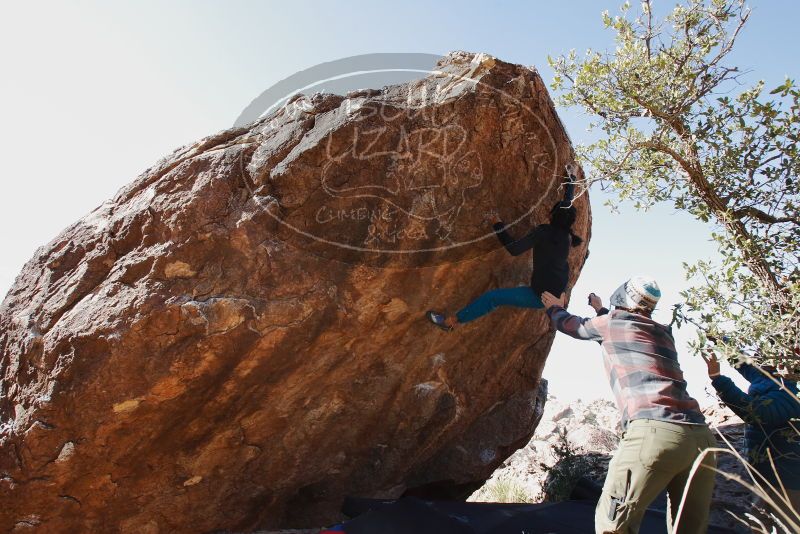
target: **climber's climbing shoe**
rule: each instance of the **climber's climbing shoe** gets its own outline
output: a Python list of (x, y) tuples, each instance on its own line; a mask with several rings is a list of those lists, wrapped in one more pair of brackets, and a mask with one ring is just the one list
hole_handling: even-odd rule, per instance
[(429, 310), (426, 314), (426, 316), (431, 323), (442, 329), (448, 331), (452, 331), (453, 327), (447, 324), (445, 315), (435, 311)]

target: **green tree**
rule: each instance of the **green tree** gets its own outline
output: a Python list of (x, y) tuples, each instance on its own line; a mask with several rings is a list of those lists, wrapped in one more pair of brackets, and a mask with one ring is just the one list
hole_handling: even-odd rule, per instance
[(730, 337), (723, 347), (731, 358), (740, 350), (757, 350), (763, 361), (797, 360), (798, 333), (800, 329), (800, 293), (798, 188), (800, 121), (800, 92), (791, 79), (766, 93), (763, 81), (745, 89), (741, 82), (742, 73), (726, 61), (751, 13), (742, 0), (685, 0), (660, 20), (647, 0), (635, 14), (626, 2), (619, 16), (602, 15), (604, 25), (616, 34), (614, 52), (587, 51), (580, 59), (575, 52), (549, 60), (556, 73), (553, 83), (561, 105), (580, 106), (593, 117), (592, 128), (602, 130), (599, 141), (579, 148), (589, 181), (610, 185), (620, 200), (628, 200), (642, 210), (664, 200), (713, 226), (713, 235), (722, 259), (686, 265), (687, 278), (693, 280), (693, 287), (682, 294), (684, 302), (676, 312), (678, 323), (689, 320), (700, 328), (696, 349), (704, 344), (708, 335)]

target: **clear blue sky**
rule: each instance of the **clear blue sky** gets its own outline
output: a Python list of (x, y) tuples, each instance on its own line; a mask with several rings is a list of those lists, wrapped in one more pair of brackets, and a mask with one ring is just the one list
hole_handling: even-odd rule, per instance
[[(181, 145), (230, 126), (244, 106), (270, 85), (301, 69), (341, 57), (374, 52), (423, 52), (441, 54), (457, 49), (488, 52), (504, 60), (537, 66), (547, 81), (552, 77), (545, 57), (568, 51), (611, 47), (611, 36), (600, 24), (600, 10), (616, 11), (618, 3), (593, 1), (561, 2), (340, 2), (173, 1), (117, 2), (3, 2), (0, 23), (0, 147), (2, 187), (0, 202), (3, 254), (0, 258), (0, 293), (5, 293), (25, 261), (59, 231), (101, 203), (163, 155)], [(583, 295), (593, 290), (606, 297), (630, 274), (649, 272), (661, 282), (666, 311), (684, 286), (680, 262), (714, 256), (706, 228), (665, 206), (646, 214), (627, 211), (617, 217), (602, 206), (602, 193), (592, 191), (595, 220), (590, 258), (574, 294), (572, 311), (586, 314)], [(734, 53), (735, 64), (752, 71), (749, 80), (764, 79), (772, 85), (797, 74), (797, 23), (800, 18), (800, 2), (759, 0), (752, 2), (754, 14)], [(609, 396), (596, 345), (558, 337), (545, 372), (554, 392), (563, 398)], [(700, 398), (707, 383), (701, 363), (686, 355), (682, 359), (693, 393)], [(573, 111), (559, 110), (575, 142), (586, 140), (586, 118)]]

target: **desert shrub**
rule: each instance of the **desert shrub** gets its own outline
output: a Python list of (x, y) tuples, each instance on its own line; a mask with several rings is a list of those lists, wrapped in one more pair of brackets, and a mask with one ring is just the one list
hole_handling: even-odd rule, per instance
[(555, 502), (567, 500), (574, 489), (579, 479), (589, 471), (589, 465), (577, 451), (567, 438), (567, 430), (560, 426), (557, 430), (557, 440), (553, 447), (553, 451), (556, 461), (551, 467), (543, 463), (539, 465), (548, 472), (547, 477), (543, 486), (539, 500), (543, 502)]

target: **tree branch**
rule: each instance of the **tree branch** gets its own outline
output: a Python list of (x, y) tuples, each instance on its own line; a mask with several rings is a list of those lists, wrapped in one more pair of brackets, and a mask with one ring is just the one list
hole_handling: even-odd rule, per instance
[(759, 220), (761, 222), (767, 224), (792, 223), (796, 225), (800, 225), (800, 221), (795, 218), (787, 216), (783, 217), (776, 217), (749, 205), (748, 207), (738, 209), (733, 211), (732, 215), (737, 218), (742, 218), (747, 217)]

